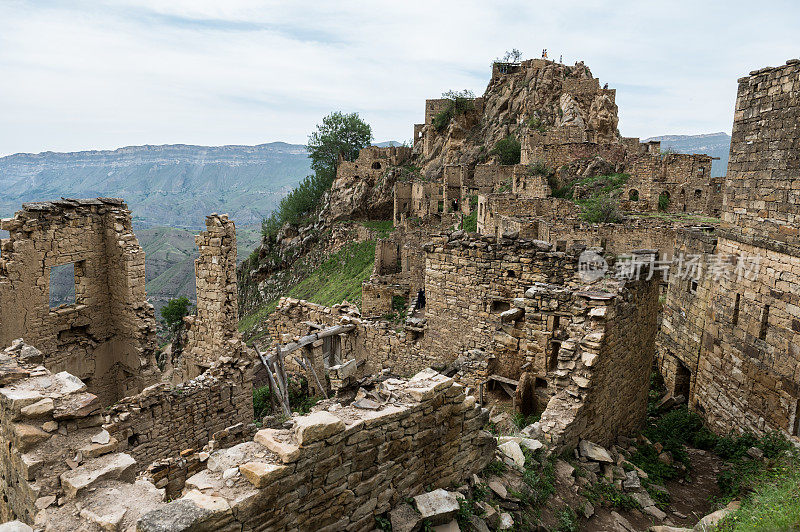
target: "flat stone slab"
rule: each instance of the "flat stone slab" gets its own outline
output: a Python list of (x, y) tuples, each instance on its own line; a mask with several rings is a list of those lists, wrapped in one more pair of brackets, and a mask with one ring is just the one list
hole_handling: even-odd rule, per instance
[(422, 518), (418, 512), (410, 505), (406, 503), (402, 503), (395, 508), (389, 514), (393, 532), (413, 532), (417, 527)]
[(345, 423), (338, 417), (326, 411), (319, 411), (295, 419), (295, 437), (300, 446), (307, 445), (316, 441), (323, 440), (345, 430)]
[(291, 463), (297, 460), (300, 456), (300, 448), (291, 441), (291, 435), (287, 432), (274, 429), (262, 429), (255, 434), (254, 441), (262, 445), (272, 452), (278, 455), (283, 463)]
[(520, 467), (524, 467), (525, 463), (525, 457), (518, 443), (514, 441), (508, 441), (499, 445), (498, 446), (498, 450), (510, 458)]
[(239, 472), (252, 484), (257, 488), (261, 488), (284, 476), (287, 472), (289, 468), (283, 465), (273, 464), (258, 462), (249, 462), (239, 466)]
[(129, 455), (121, 453), (104, 456), (89, 462), (73, 470), (61, 474), (61, 484), (68, 497), (74, 498), (82, 491), (102, 480), (110, 479), (133, 483), (136, 474), (135, 467), (136, 461)]
[(4, 523), (0, 524), (0, 532), (33, 532), (33, 528), (26, 524), (19, 521), (11, 521)]
[(433, 491), (416, 496), (414, 500), (422, 518), (423, 519), (431, 519), (434, 523), (443, 523), (448, 521), (455, 516), (459, 509), (459, 501), (455, 494), (440, 488)]
[(613, 463), (614, 461), (609, 451), (602, 447), (587, 440), (581, 440), (579, 444), (579, 450), (581, 455), (590, 460), (596, 461), (598, 462)]

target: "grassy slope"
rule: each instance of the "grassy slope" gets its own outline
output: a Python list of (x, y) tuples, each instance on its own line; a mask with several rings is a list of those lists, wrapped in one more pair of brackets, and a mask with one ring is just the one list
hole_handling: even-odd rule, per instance
[[(340, 251), (329, 256), (326, 261), (297, 284), (287, 289), (284, 295), (301, 299), (328, 306), (340, 303), (344, 300), (361, 305), (361, 284), (369, 278), (373, 270), (375, 254), (375, 240), (363, 242), (346, 244)], [(239, 328), (250, 341), (256, 339), (254, 330), (276, 307), (277, 301), (273, 301), (250, 314), (240, 318)]]

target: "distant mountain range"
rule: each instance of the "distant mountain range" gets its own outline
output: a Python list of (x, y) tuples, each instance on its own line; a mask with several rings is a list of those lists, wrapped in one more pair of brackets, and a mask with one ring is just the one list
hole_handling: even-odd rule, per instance
[(667, 135), (645, 139), (645, 141), (661, 141), (662, 150), (670, 148), (679, 153), (703, 153), (720, 159), (712, 162), (712, 176), (715, 177), (726, 175), (730, 148), (731, 136), (723, 132), (697, 135)]
[(206, 215), (214, 212), (227, 213), (240, 225), (258, 224), (297, 183), (311, 172), (306, 146), (275, 142), (253, 146), (236, 145), (213, 147), (185, 145), (132, 146), (110, 151), (90, 151), (63, 153), (16, 154), (0, 158), (0, 216), (7, 217), (20, 208), (22, 202), (62, 198), (110, 196), (124, 198), (133, 211), (135, 227), (167, 226), (194, 229), (203, 228)]

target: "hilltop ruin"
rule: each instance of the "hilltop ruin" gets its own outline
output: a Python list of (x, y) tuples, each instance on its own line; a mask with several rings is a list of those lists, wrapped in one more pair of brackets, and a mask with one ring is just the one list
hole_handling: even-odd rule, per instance
[[(131, 229), (131, 213), (120, 199), (63, 200), (29, 204), (0, 224), (11, 236), (0, 243), (0, 517), (47, 530), (369, 530), (391, 510), (393, 523), (414, 496), (450, 497), (449, 519), (460, 506), (450, 487), (478, 484), (475, 476), (496, 458), (518, 472), (530, 458), (574, 453), (577, 462), (631, 492), (647, 515), (663, 523), (666, 516), (642, 488), (638, 469), (623, 470), (624, 448), (646, 420), (651, 369), (657, 368), (666, 382), (670, 404), (685, 402), (717, 433), (777, 431), (800, 446), (800, 332), (797, 153), (800, 100), (800, 60), (739, 79), (729, 170), (725, 180), (710, 177), (711, 156), (662, 153), (659, 144), (619, 135), (615, 90), (604, 87), (582, 62), (571, 66), (539, 59), (514, 63), (494, 63), (486, 93), (454, 107), (452, 98), (426, 100), (423, 123), (414, 125), (413, 147), (363, 148), (354, 162), (340, 161), (335, 181), (311, 226), (281, 228), (276, 253), (264, 251), (237, 273), (235, 224), (225, 215), (211, 214), (196, 241), (197, 313), (185, 318), (181, 347), (165, 356), (156, 347), (154, 310), (145, 297), (144, 255)], [(274, 276), (279, 264), (307, 254), (326, 255), (348, 242), (376, 239), (373, 269), (361, 287), (361, 303), (327, 306), (283, 296), (261, 323), (265, 336), (250, 347), (238, 329), (240, 311), (272, 298), (284, 277)], [(496, 405), (539, 419), (514, 436), (495, 437), (485, 430)], [(303, 375), (311, 394), (323, 398), (304, 416), (290, 410), (287, 375)], [(74, 302), (54, 307), (48, 302), (53, 271), (67, 264), (74, 273)], [(253, 387), (268, 385), (275, 415), (254, 420)], [(509, 138), (519, 141), (519, 162), (504, 165), (492, 147)], [(684, 276), (673, 268), (676, 257), (693, 257), (710, 275)], [(612, 200), (616, 218), (597, 222), (586, 209)], [(381, 234), (352, 220), (392, 222), (393, 230)], [(515, 524), (505, 512), (495, 516), (494, 528)], [(572, 478), (574, 468), (563, 461), (559, 475)]]

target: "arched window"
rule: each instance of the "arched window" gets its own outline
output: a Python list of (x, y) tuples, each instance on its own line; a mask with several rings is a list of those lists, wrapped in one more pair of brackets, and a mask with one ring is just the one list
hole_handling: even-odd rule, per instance
[(629, 192), (629, 200), (632, 201), (639, 201), (639, 191), (635, 189), (631, 189)]
[(702, 190), (700, 189), (696, 189), (694, 192), (694, 193), (695, 198), (699, 198), (698, 199), (702, 197)]
[(376, 169), (377, 170), (381, 169), (381, 163), (377, 161), (372, 164), (372, 169)]

